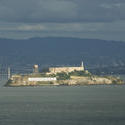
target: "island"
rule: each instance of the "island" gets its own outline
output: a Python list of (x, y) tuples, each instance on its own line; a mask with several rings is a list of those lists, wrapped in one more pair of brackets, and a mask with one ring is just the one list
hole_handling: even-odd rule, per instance
[(26, 86), (35, 86), (54, 85), (58, 86), (61, 85), (65, 85), (69, 86), (74, 85), (92, 85), (107, 84), (109, 85), (113, 84), (117, 84), (119, 85), (124, 84), (124, 81), (119, 78), (120, 77), (108, 76), (100, 76), (91, 74), (88, 70), (85, 70), (83, 63), (83, 61), (80, 66), (76, 67), (51, 67), (43, 70), (43, 72), (39, 72), (39, 68), (38, 65), (34, 65), (33, 68), (33, 72), (28, 74), (15, 74), (10, 77), (7, 82), (5, 86), (15, 87)]

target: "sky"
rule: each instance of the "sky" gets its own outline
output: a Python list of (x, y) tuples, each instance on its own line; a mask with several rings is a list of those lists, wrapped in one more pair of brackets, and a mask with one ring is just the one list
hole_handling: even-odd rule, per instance
[(125, 30), (125, 0), (0, 0), (0, 38), (26, 39), (28, 38), (35, 37), (67, 37), (88, 38), (92, 39), (94, 38), (99, 39), (112, 40), (121, 41), (125, 41), (125, 34), (124, 36)]

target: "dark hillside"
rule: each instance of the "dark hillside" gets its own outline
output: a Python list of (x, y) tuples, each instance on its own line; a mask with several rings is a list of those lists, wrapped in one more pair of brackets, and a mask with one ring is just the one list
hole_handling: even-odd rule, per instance
[(69, 64), (73, 65), (74, 64), (78, 64), (82, 59), (87, 65), (91, 66), (104, 65), (124, 65), (125, 63), (125, 43), (123, 42), (118, 42), (101, 40), (93, 39), (87, 39), (67, 38), (31, 38), (33, 39), (23, 40), (18, 40), (4, 39), (0, 39), (0, 63), (3, 64), (3, 63), (9, 65), (21, 65), (38, 63), (39, 64), (49, 64), (58, 65)]

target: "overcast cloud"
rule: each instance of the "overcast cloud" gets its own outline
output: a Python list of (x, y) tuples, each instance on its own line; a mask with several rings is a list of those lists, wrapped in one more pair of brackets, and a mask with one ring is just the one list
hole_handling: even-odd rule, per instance
[(125, 0), (0, 0), (0, 37), (13, 38), (22, 38), (52, 36), (74, 37), (87, 38), (97, 38), (101, 39), (120, 40), (124, 40), (125, 42), (124, 34), (125, 30)]

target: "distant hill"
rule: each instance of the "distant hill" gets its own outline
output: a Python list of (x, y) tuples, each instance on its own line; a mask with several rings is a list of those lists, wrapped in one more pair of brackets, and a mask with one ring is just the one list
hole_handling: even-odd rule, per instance
[(68, 38), (62, 38), (58, 37), (60, 38), (33, 38), (26, 40), (20, 40), (4, 39), (0, 39), (0, 64), (13, 65), (21, 65), (32, 64), (53, 65), (76, 65), (80, 63), (83, 60), (86, 65), (89, 66), (93, 66), (118, 65), (125, 65), (125, 42), (121, 42), (109, 41), (94, 39), (88, 39)]

